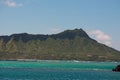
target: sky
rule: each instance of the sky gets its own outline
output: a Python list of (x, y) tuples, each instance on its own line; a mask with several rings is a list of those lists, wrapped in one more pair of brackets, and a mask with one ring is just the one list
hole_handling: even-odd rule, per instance
[(65, 30), (70, 29), (71, 30), (76, 28), (80, 29), (81, 28), (86, 31), (89, 35), (91, 37), (99, 42), (107, 45), (116, 49), (120, 51), (120, 0), (0, 0), (0, 36), (3, 35), (10, 35), (16, 33), (20, 33), (39, 34), (53, 34), (61, 32)]

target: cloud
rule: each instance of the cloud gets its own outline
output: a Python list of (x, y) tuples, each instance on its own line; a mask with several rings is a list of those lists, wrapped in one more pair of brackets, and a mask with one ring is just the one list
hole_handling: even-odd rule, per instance
[(24, 5), (21, 3), (16, 3), (15, 1), (11, 0), (2, 0), (2, 3), (7, 6), (10, 7), (22, 7)]
[(106, 45), (111, 46), (112, 45), (110, 41), (106, 41), (105, 43)]
[(109, 46), (111, 46), (111, 37), (103, 32), (104, 31), (98, 30), (94, 30), (90, 32), (91, 35), (95, 37), (96, 41), (97, 39), (98, 41), (103, 43)]
[(57, 28), (53, 28), (50, 30), (54, 33), (58, 33), (62, 31), (61, 29)]

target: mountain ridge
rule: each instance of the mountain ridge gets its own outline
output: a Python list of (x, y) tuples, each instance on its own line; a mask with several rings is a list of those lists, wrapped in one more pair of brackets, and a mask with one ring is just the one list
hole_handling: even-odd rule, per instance
[(9, 36), (0, 36), (0, 60), (20, 59), (38, 59), (47, 60), (45, 59), (52, 60), (77, 60), (94, 61), (120, 61), (120, 51), (116, 50), (113, 48), (107, 46), (103, 44), (99, 43), (95, 40), (89, 37), (89, 35), (82, 29), (75, 29), (73, 30), (66, 30), (62, 32), (61, 33), (48, 35), (40, 34), (35, 35), (26, 33), (14, 34), (13, 34)]
[[(47, 33), (47, 35), (41, 34), (31, 34), (25, 33), (13, 34), (9, 36), (8, 35), (4, 36), (0, 36), (0, 39), (2, 39), (6, 42), (7, 42), (11, 39), (9, 38), (14, 38), (16, 42), (17, 41), (21, 38), (23, 39), (23, 41), (27, 42), (28, 41), (34, 39), (32, 40), (36, 39), (45, 40), (49, 37), (56, 39), (58, 38), (61, 39), (67, 39), (65, 38), (71, 39), (75, 38), (75, 36), (85, 37), (91, 39), (84, 30), (80, 28), (81, 29), (67, 30), (66, 30), (62, 32), (61, 33), (48, 35)], [(27, 40), (24, 40), (25, 39)]]

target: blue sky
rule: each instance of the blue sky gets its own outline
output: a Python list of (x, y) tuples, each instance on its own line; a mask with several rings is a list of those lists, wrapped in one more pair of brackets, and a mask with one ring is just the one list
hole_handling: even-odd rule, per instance
[(120, 36), (119, 38), (120, 30), (120, 0), (0, 0), (0, 35), (10, 35), (14, 33), (21, 33), (26, 32), (32, 34), (52, 34), (60, 32), (67, 29), (83, 28), (90, 36), (100, 42), (110, 46), (116, 49), (120, 50)]

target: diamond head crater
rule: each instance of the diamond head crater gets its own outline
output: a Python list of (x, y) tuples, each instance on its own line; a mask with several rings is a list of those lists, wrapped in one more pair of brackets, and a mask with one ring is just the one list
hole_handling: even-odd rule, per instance
[(13, 34), (9, 36), (0, 36), (0, 60), (10, 60), (27, 59), (44, 60), (71, 60), (88, 61), (120, 61), (120, 51), (117, 50), (113, 48), (109, 47), (104, 44), (102, 44), (91, 38), (89, 36), (83, 29), (76, 29), (72, 30), (66, 30), (60, 33), (48, 35), (40, 34), (29, 34), (27, 33)]

